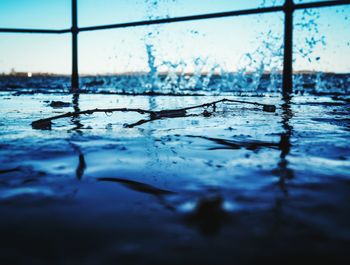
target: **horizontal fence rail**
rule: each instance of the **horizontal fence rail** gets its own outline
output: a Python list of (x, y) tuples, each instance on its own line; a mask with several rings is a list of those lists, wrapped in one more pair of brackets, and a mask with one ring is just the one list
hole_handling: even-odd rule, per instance
[(72, 31), (69, 29), (60, 29), (56, 30), (52, 29), (22, 29), (4, 28), (0, 28), (0, 33), (35, 33), (52, 34), (58, 34), (69, 33)]
[[(185, 16), (170, 18), (159, 19), (139, 21), (132, 22), (111, 24), (94, 26), (82, 27), (78, 27), (78, 32), (110, 29), (152, 25), (179, 22), (208, 19), (230, 17), (235, 16), (248, 15), (261, 14), (275, 12), (280, 12), (285, 10), (285, 6), (274, 6), (276, 7), (271, 7), (251, 9), (223, 12), (203, 14), (197, 15)], [(57, 34), (70, 33), (72, 29), (37, 29), (15, 28), (0, 28), (0, 33), (44, 33)], [(292, 9), (296, 10), (312, 8), (329, 7), (334, 6), (345, 5), (350, 4), (350, 0), (337, 0), (333, 1), (313, 2), (310, 3), (294, 4)]]
[(22, 33), (45, 34), (59, 34), (72, 33), (72, 90), (77, 90), (79, 86), (78, 64), (78, 58), (77, 37), (79, 32), (113, 29), (163, 24), (200, 20), (209, 19), (230, 17), (278, 12), (285, 12), (284, 47), (283, 78), (283, 95), (288, 96), (292, 91), (292, 68), (293, 26), (293, 14), (295, 10), (299, 10), (311, 8), (316, 8), (337, 6), (350, 4), (350, 0), (343, 0), (325, 1), (295, 4), (292, 0), (286, 0), (283, 6), (264, 7), (260, 8), (230, 11), (195, 15), (156, 19), (122, 23), (93, 26), (83, 27), (78, 27), (77, 0), (72, 0), (72, 27), (68, 29), (40, 29), (18, 28), (0, 28), (0, 33)]

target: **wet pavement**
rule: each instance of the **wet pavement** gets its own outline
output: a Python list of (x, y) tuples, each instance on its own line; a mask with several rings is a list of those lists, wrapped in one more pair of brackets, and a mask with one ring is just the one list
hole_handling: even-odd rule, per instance
[(296, 96), (289, 101), (274, 95), (262, 97), (231, 97), (236, 99), (277, 105), (276, 113), (263, 112), (259, 107), (246, 104), (221, 103), (213, 109), (191, 111), (184, 117), (163, 118), (149, 121), (146, 114), (124, 112), (83, 115), (54, 121), (50, 130), (39, 130), (31, 128), (32, 121), (68, 112), (97, 108), (140, 108), (154, 110), (181, 108), (218, 100), (223, 97), (205, 96), (194, 97), (93, 95), (85, 94), (77, 96), (40, 94), (15, 96), (2, 91), (0, 100), (0, 264), (227, 264), (276, 263), (291, 264), (303, 261), (316, 261), (320, 264), (343, 264), (350, 261), (350, 146), (350, 102), (326, 97)]

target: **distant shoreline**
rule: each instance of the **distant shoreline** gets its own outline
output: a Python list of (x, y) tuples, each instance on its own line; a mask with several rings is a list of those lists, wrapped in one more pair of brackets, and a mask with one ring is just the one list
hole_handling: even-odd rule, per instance
[[(27, 72), (17, 72), (15, 73), (0, 73), (0, 77), (23, 77), (27, 78), (38, 77), (69, 77), (72, 75), (68, 74), (45, 73)], [(127, 72), (123, 73), (114, 73), (92, 74), (80, 74), (80, 77), (101, 77), (124, 76), (146, 76), (150, 74), (147, 72)], [(314, 75), (318, 74), (333, 75), (341, 76), (346, 75), (350, 75), (350, 72), (346, 73), (327, 72), (317, 71), (294, 71), (293, 74), (298, 75), (302, 74), (303, 75)], [(197, 74), (195, 73), (184, 73), (176, 72), (175, 74), (180, 76), (188, 76), (190, 77)], [(217, 77), (222, 76), (222, 74), (214, 73), (212, 74), (204, 72), (199, 75), (202, 76), (206, 76), (209, 74), (213, 77)], [(166, 76), (174, 73), (168, 72), (160, 72), (157, 76)], [(235, 72), (225, 72), (225, 74), (235, 75), (241, 73)], [(271, 72), (266, 72), (261, 75), (266, 76), (272, 74)], [(254, 72), (247, 72), (246, 75), (250, 75), (254, 74)], [(278, 74), (282, 75), (282, 71), (277, 73)]]

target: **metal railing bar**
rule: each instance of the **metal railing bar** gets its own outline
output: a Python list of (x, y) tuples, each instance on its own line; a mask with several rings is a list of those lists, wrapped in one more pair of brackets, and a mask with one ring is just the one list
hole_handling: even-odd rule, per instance
[(308, 3), (294, 4), (294, 9), (298, 9), (297, 10), (301, 9), (316, 8), (327, 7), (343, 5), (348, 5), (350, 4), (350, 0), (333, 0), (335, 1), (330, 1), (316, 2)]
[[(229, 17), (245, 15), (250, 15), (284, 11), (284, 6), (277, 6), (273, 7), (269, 7), (253, 9), (240, 10), (196, 15), (176, 17), (172, 18), (166, 18), (160, 19), (139, 21), (122, 23), (93, 26), (83, 27), (78, 28), (78, 31), (90, 31), (110, 29), (117, 28), (122, 28), (142, 26), (160, 24), (179, 22), (208, 19)], [(15, 28), (0, 28), (0, 33), (38, 33), (59, 34), (70, 33), (73, 31), (70, 29), (37, 29)], [(295, 4), (293, 5), (294, 10), (313, 8), (327, 7), (331, 6), (348, 5), (350, 4), (350, 0), (336, 0), (332, 1), (328, 1), (307, 3)]]
[[(252, 9), (222, 12), (187, 16), (150, 20), (131, 22), (112, 24), (95, 26), (81, 27), (77, 30), (82, 31), (90, 31), (110, 29), (117, 28), (122, 28), (142, 26), (160, 24), (189, 21), (198, 20), (229, 17), (245, 15), (261, 14), (266, 13), (277, 12), (284, 11), (284, 6), (274, 6), (276, 7), (271, 7)], [(298, 4), (294, 4), (294, 9), (300, 9), (315, 8), (331, 6), (347, 5), (350, 4), (350, 0), (338, 0), (334, 1), (329, 1), (308, 3)]]
[(139, 21), (122, 23), (105, 25), (94, 26), (84, 27), (80, 27), (78, 31), (90, 31), (110, 29), (117, 28), (122, 28), (142, 26), (160, 24), (179, 22), (208, 19), (217, 18), (229, 17), (236, 16), (258, 14), (276, 12), (283, 11), (283, 6), (277, 6), (275, 7), (270, 7), (254, 9), (250, 9), (224, 12), (203, 14), (197, 15), (185, 16), (170, 18), (166, 18), (160, 19)]
[(71, 29), (72, 37), (72, 70), (71, 87), (71, 91), (73, 92), (79, 89), (79, 83), (78, 62), (78, 17), (77, 0), (73, 0), (71, 1), (72, 5), (71, 11), (72, 19), (72, 25)]
[(28, 33), (51, 34), (59, 34), (70, 33), (71, 31), (71, 29), (56, 29), (58, 30), (52, 29), (35, 29), (17, 28), (0, 28), (0, 33)]
[(294, 4), (294, 0), (285, 0), (284, 9), (284, 36), (283, 62), (282, 85), (282, 94), (285, 99), (288, 99), (293, 90), (293, 22)]

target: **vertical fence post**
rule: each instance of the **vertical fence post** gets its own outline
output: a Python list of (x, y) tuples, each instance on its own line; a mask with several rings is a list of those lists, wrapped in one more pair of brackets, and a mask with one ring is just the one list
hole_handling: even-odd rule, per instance
[(284, 6), (285, 19), (284, 36), (284, 49), (283, 72), (283, 85), (282, 83), (283, 96), (288, 98), (293, 91), (293, 70), (292, 66), (293, 62), (293, 20), (294, 4), (293, 0), (286, 0)]
[(71, 87), (71, 91), (74, 92), (78, 90), (79, 88), (78, 64), (78, 46), (77, 48), (78, 42), (78, 36), (77, 15), (77, 0), (72, 0), (72, 25), (71, 29), (72, 37), (72, 66)]

